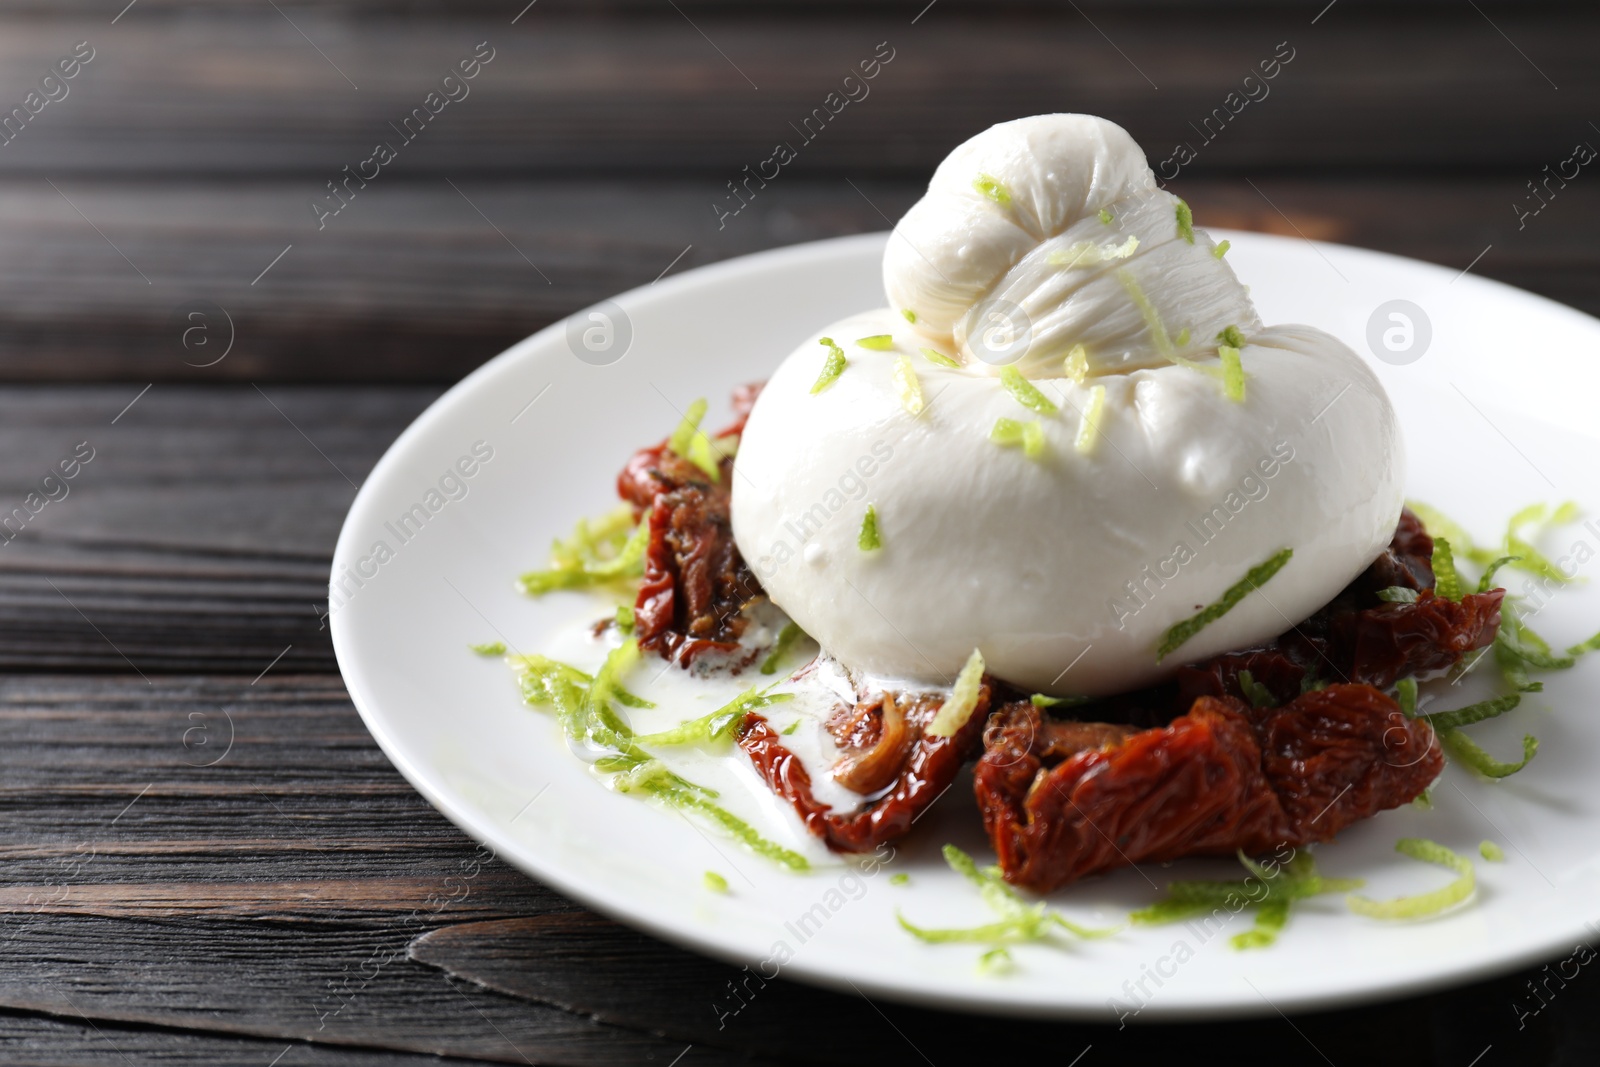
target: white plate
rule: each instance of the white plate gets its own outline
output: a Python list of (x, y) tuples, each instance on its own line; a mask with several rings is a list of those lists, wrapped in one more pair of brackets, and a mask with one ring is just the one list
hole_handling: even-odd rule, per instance
[[(614, 507), (613, 477), (632, 449), (664, 436), (693, 397), (712, 397), (714, 415), (734, 384), (762, 379), (809, 332), (848, 313), (881, 305), (881, 233), (798, 246), (708, 266), (617, 297), (633, 334), (625, 357), (601, 367), (575, 359), (562, 323), (526, 339), (458, 384), (403, 433), (361, 489), (338, 541), (335, 582), (382, 541), (393, 554), (347, 591), (331, 623), (337, 655), (353, 700), (389, 759), (434, 806), (506, 860), (596, 909), (669, 940), (770, 973), (787, 945), (784, 976), (869, 994), (978, 1011), (1115, 1021), (1108, 997), (1141, 1009), (1136, 1019), (1202, 1018), (1317, 1008), (1420, 991), (1570, 954), (1600, 914), (1600, 787), (1592, 769), (1600, 750), (1600, 655), (1558, 676), (1513, 715), (1472, 728), (1480, 744), (1509, 757), (1525, 729), (1543, 742), (1528, 771), (1495, 785), (1451, 768), (1430, 812), (1410, 808), (1377, 816), (1317, 852), (1325, 873), (1368, 878), (1368, 893), (1380, 898), (1442, 885), (1447, 873), (1394, 855), (1396, 838), (1425, 835), (1472, 855), (1484, 837), (1505, 845), (1508, 863), (1480, 863), (1476, 905), (1423, 924), (1385, 924), (1348, 913), (1336, 897), (1300, 905), (1276, 947), (1247, 953), (1183, 926), (1130, 929), (1106, 941), (1015, 948), (1016, 969), (1005, 978), (979, 975), (974, 946), (918, 944), (896, 926), (896, 909), (924, 925), (974, 925), (990, 918), (972, 890), (942, 866), (937, 847), (947, 840), (989, 855), (962, 782), (920, 823), (889, 869), (912, 875), (906, 887), (838, 865), (796, 877), (700, 832), (684, 818), (602, 788), (567, 752), (550, 717), (523, 707), (505, 666), (464, 650), (501, 632), (522, 651), (542, 650), (557, 626), (586, 610), (575, 593), (532, 602), (512, 589), (516, 573), (543, 565), (547, 545), (579, 516)], [(1330, 330), (1367, 355), (1368, 317), (1389, 300), (1411, 300), (1431, 322), (1431, 345), (1408, 365), (1373, 362), (1398, 407), (1410, 446), (1410, 494), (1441, 507), (1489, 541), (1512, 511), (1531, 501), (1573, 499), (1600, 516), (1596, 398), (1600, 396), (1600, 322), (1540, 298), (1474, 276), (1364, 250), (1234, 232), (1232, 260), (1268, 323), (1305, 322)], [(1211, 860), (1111, 874), (1056, 893), (1054, 903), (1084, 921), (1117, 921), (1172, 876), (1238, 876), (1233, 864)], [(1600, 593), (1580, 579), (1539, 616), (1540, 630), (1565, 646), (1600, 627)], [(494, 451), (453, 498), (430, 490), (478, 441)], [(1552, 532), (1545, 545), (1556, 556), (1600, 550), (1600, 523)], [(394, 521), (414, 505), (438, 505), (418, 534), (398, 538)], [(714, 896), (701, 881), (708, 868), (728, 874), (734, 891)]]

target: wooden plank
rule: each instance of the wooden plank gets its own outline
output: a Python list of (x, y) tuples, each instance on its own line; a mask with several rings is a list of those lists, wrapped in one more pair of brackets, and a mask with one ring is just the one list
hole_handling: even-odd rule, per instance
[(0, 542), (0, 670), (82, 669), (146, 675), (175, 670), (239, 671), (253, 677), (278, 658), (275, 671), (334, 670), (331, 646), (322, 618), (332, 546), (357, 485), (393, 439), (436, 393), (432, 390), (162, 386), (143, 392), (135, 385), (82, 388), (16, 387), (0, 391), (0, 517), (12, 518), (46, 474), (85, 443), (94, 451), (60, 499), (46, 504), (12, 540)]
[(204, 1067), (436, 1067), (463, 1067), (492, 1061), (336, 1047), (309, 1043), (215, 1035), (67, 1017), (0, 1011), (0, 1048), (4, 1048), (7, 1063), (17, 1067), (127, 1067), (131, 1063), (155, 1063)]
[(0, 677), (0, 849), (7, 875), (0, 893), (0, 1009), (208, 1032), (476, 1057), (496, 1061), (609, 1065), (671, 1060), (684, 1045), (592, 1022), (581, 1015), (488, 993), (404, 958), (410, 940), (443, 924), (469, 918), (572, 914), (574, 906), (480, 851), (432, 809), (393, 771), (362, 727), (336, 678), (271, 674), (254, 684), (244, 678), (108, 679)]
[[(5, 151), (8, 172), (59, 177), (69, 172), (253, 177), (294, 172), (309, 178), (302, 200), (370, 153), (459, 60), (484, 41), (495, 55), (458, 104), (446, 104), (392, 166), (414, 176), (474, 173), (711, 173), (727, 179), (770, 155), (774, 142), (799, 137), (800, 169), (857, 174), (872, 169), (924, 174), (953, 143), (996, 121), (1045, 111), (1075, 110), (1107, 115), (1153, 147), (1183, 138), (1284, 41), (1295, 54), (1263, 100), (1243, 111), (1203, 154), (1196, 168), (1399, 166), (1537, 168), (1589, 132), (1582, 106), (1600, 86), (1589, 52), (1600, 22), (1598, 13), (1494, 4), (1494, 23), (1465, 5), (1405, 8), (1340, 5), (1312, 25), (1315, 12), (1284, 6), (1227, 17), (1196, 8), (1105, 8), (1091, 19), (1074, 7), (934, 8), (912, 25), (920, 4), (824, 19), (796, 7), (641, 8), (624, 16), (540, 4), (511, 25), (519, 4), (458, 19), (323, 6), (277, 10), (258, 4), (206, 11), (141, 4), (119, 20), (0, 16), (0, 100), (19, 100), (73, 42), (88, 40), (97, 53), (62, 101), (46, 106)], [(810, 140), (795, 131), (881, 42), (894, 56), (857, 105), (847, 105)]]
[[(59, 183), (103, 236), (47, 185), (0, 180), (0, 288), (13, 296), (0, 309), (0, 381), (54, 381), (69, 368), (80, 379), (159, 381), (452, 381), (515, 341), (583, 306), (672, 272), (778, 245), (887, 228), (920, 194), (926, 179), (796, 178), (773, 183), (737, 215), (719, 221), (712, 207), (721, 192), (718, 181), (497, 181), (461, 178), (458, 192), (440, 179), (373, 186), (320, 233), (302, 207), (303, 186), (287, 182), (242, 185)], [(1493, 243), (1475, 271), (1600, 313), (1600, 184), (1568, 183), (1538, 215), (1520, 221), (1512, 204), (1523, 203), (1536, 170), (1524, 175), (1470, 178), (1285, 177), (1195, 178), (1185, 174), (1172, 187), (1191, 200), (1199, 222), (1336, 240), (1464, 268)], [(201, 299), (213, 303), (198, 334), (173, 312)], [(216, 363), (230, 332), (234, 348)]]

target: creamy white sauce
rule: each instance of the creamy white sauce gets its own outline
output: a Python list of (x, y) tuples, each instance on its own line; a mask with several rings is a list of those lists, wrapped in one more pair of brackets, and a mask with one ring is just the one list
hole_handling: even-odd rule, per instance
[[(824, 659), (813, 670), (803, 670), (817, 655), (817, 644), (804, 638), (794, 643), (773, 675), (760, 674), (759, 665), (788, 618), (771, 608), (757, 611), (744, 637), (747, 647), (764, 649), (752, 665), (736, 674), (699, 664), (689, 671), (646, 652), (636, 667), (619, 681), (626, 690), (656, 705), (652, 708), (614, 707), (636, 734), (658, 733), (716, 710), (756, 685), (791, 697), (759, 711), (810, 775), (813, 797), (839, 815), (857, 811), (868, 799), (838, 783), (831, 773), (841, 754), (825, 724), (843, 702), (853, 704), (849, 679)], [(777, 797), (738, 747), (730, 741), (715, 744), (661, 745), (648, 750), (675, 772), (722, 795), (716, 801), (770, 835), (774, 827), (783, 828), (782, 843), (816, 860), (830, 854), (805, 828), (786, 799)], [(592, 617), (577, 619), (559, 630), (542, 650), (545, 655), (593, 675), (609, 652), (622, 642), (615, 628), (594, 636)]]

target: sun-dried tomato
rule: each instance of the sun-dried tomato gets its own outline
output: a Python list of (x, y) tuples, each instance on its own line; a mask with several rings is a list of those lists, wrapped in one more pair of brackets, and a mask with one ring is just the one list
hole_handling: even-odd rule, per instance
[[(684, 666), (706, 651), (737, 652), (739, 637), (749, 623), (743, 609), (764, 594), (759, 583), (743, 559), (733, 539), (729, 517), (733, 455), (723, 455), (719, 461), (719, 479), (713, 480), (695, 464), (671, 451), (664, 442), (635, 452), (617, 478), (618, 496), (635, 506), (640, 521), (650, 524), (644, 576), (635, 605), (637, 632), (640, 645)], [(762, 387), (759, 383), (738, 388), (732, 398), (737, 420), (716, 437), (737, 438)]]
[(657, 497), (645, 519), (650, 524), (644, 576), (635, 605), (636, 629), (640, 645), (684, 665), (706, 651), (736, 652), (740, 635), (749, 623), (743, 607), (761, 594), (760, 586), (735, 546), (728, 514), (729, 494), (724, 490), (691, 483)]
[[(871, 780), (857, 783), (875, 786), (884, 792), (853, 812), (838, 814), (814, 797), (809, 772), (762, 715), (747, 714), (737, 742), (776, 794), (788, 800), (809, 830), (837, 852), (866, 852), (907, 834), (916, 818), (950, 787), (961, 767), (978, 753), (992, 690), (986, 678), (973, 714), (953, 737), (929, 737), (923, 732), (943, 703), (942, 696), (929, 694), (896, 694), (891, 698), (901, 721), (896, 760), (878, 763)], [(846, 777), (863, 760), (869, 761), (891, 732), (883, 727), (883, 696), (843, 709), (837, 723), (845, 740), (843, 761)]]
[(1268, 851), (1280, 846), (1327, 840), (1350, 823), (1414, 799), (1442, 770), (1442, 758), (1427, 724), (1405, 718), (1391, 698), (1368, 686), (1338, 685), (1301, 695), (1282, 708), (1252, 710), (1237, 700), (1203, 697), (1169, 726), (1127, 734), (1075, 734), (1050, 723), (1030, 702), (1008, 703), (990, 722), (974, 783), (984, 822), (1007, 880), (1035, 891), (1048, 891), (1089, 874), (1139, 862), (1163, 862), (1184, 856)]

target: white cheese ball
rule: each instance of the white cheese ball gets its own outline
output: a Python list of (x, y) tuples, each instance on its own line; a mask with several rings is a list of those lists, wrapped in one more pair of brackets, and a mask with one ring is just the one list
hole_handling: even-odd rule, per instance
[[(994, 675), (1028, 690), (1097, 697), (1154, 682), (1181, 663), (1271, 640), (1321, 607), (1366, 567), (1391, 539), (1402, 505), (1403, 443), (1383, 387), (1356, 354), (1332, 336), (1306, 326), (1261, 327), (1245, 291), (1203, 233), (1179, 226), (1176, 199), (1156, 188), (1141, 153), (1120, 127), (1088, 116), (1052, 115), (998, 125), (956, 149), (937, 170), (928, 194), (902, 219), (884, 257), (885, 281), (893, 306), (838, 321), (798, 348), (774, 374), (750, 415), (734, 469), (731, 518), (737, 544), (775, 603), (849, 669), (907, 689), (950, 684), (975, 647)], [(1275, 577), (1160, 661), (1161, 638), (1285, 547), (1294, 555)], [(1229, 326), (1242, 334), (1243, 399), (1226, 395), (1217, 334)], [(998, 419), (1038, 423), (1044, 446), (1037, 457), (990, 439)], [(1013, 366), (1058, 409), (1038, 414), (995, 377)], [(849, 364), (830, 386), (812, 393), (829, 353), (822, 336), (844, 348)], [(983, 335), (996, 307), (1024, 323), (1018, 340)], [(863, 550), (858, 541), (869, 504), (875, 513), (880, 547)], [(903, 378), (910, 368), (922, 392), (922, 411), (908, 411)], [(1084, 414), (1103, 390), (1097, 425), (1082, 433)], [(926, 358), (926, 347), (958, 360), (954, 369)], [(889, 334), (888, 350), (855, 342)], [(1082, 345), (1076, 375), (1063, 362)]]

